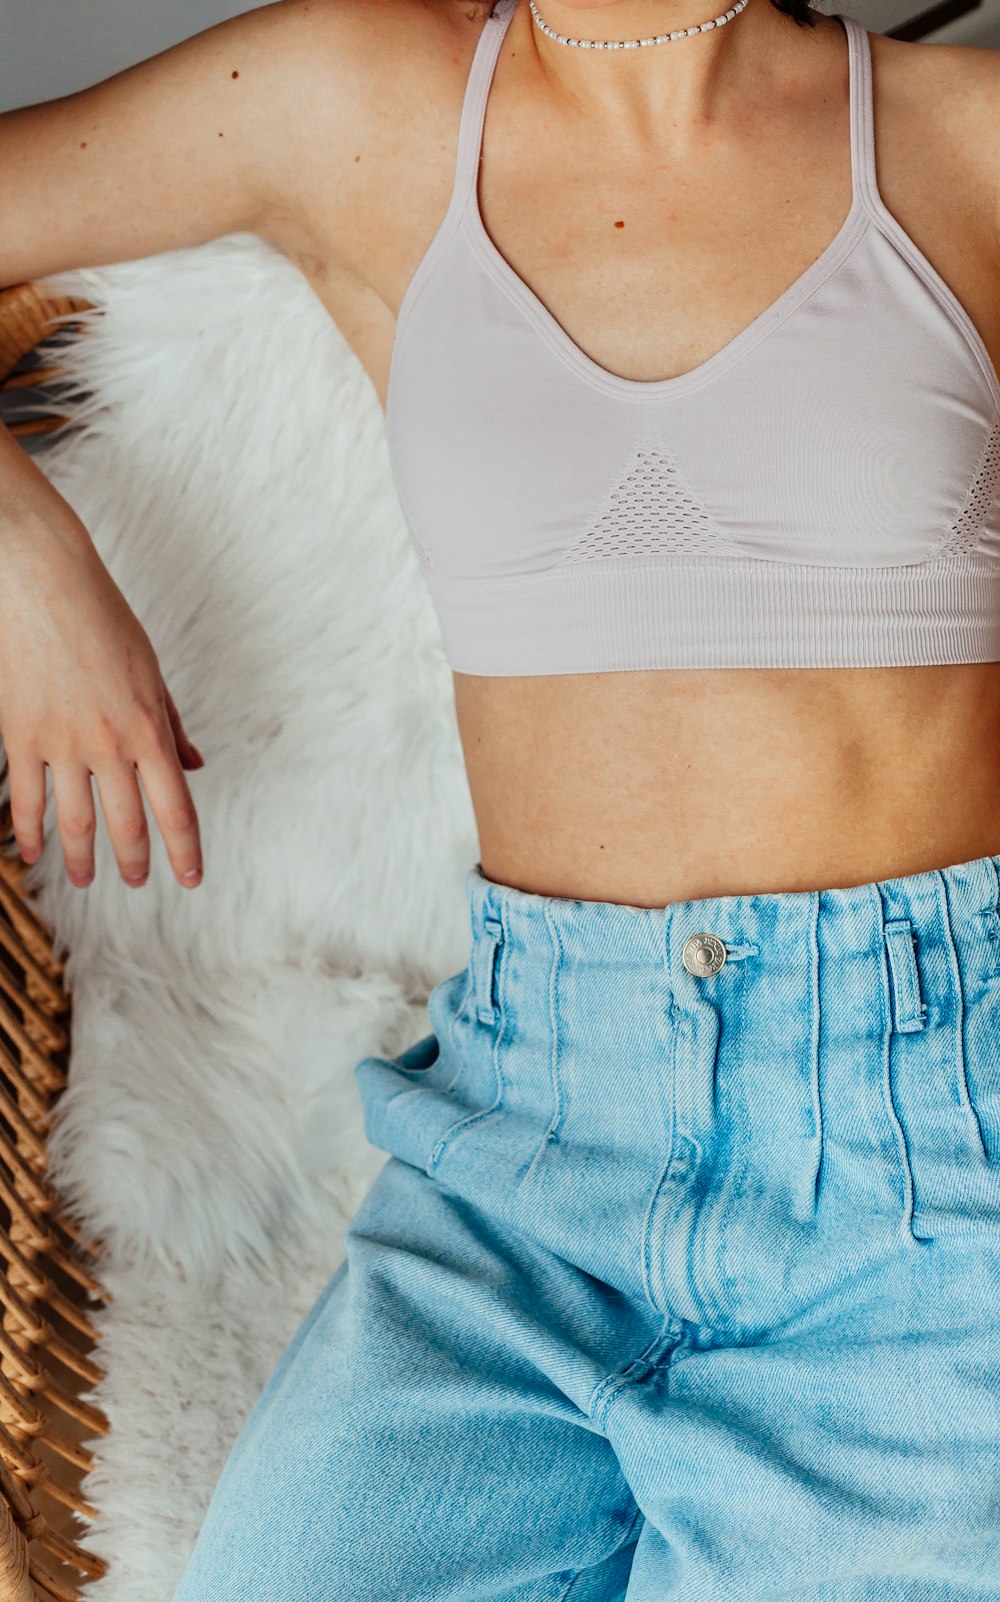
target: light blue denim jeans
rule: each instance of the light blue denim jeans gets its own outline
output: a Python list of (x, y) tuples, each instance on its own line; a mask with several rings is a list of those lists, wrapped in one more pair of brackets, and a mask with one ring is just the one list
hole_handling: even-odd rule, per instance
[(703, 897), (655, 908), (533, 895), (468, 871), (471, 945), (467, 966), (435, 987), (428, 1006), (432, 1031), (395, 1058), (365, 1057), (356, 1067), (369, 1141), (390, 1155), (349, 1226), (345, 1258), (278, 1364), (229, 1457), (174, 1602), (818, 1602), (996, 1602), (1000, 1597), (1000, 855), (843, 889)]

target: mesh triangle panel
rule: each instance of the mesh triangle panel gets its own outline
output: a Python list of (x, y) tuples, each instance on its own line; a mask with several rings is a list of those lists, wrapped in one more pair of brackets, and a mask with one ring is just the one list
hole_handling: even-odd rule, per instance
[(729, 539), (687, 487), (674, 460), (654, 447), (642, 446), (634, 452), (631, 467), (612, 490), (604, 511), (564, 555), (562, 562), (576, 562), (594, 558), (657, 555), (695, 556), (704, 555), (732, 556), (735, 551)]

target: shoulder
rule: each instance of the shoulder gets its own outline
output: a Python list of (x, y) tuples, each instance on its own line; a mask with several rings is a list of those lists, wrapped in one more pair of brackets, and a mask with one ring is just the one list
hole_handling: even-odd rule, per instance
[(358, 149), (357, 140), (377, 142), (405, 135), (407, 122), (419, 120), (448, 98), (449, 83), (462, 84), (480, 27), (474, 8), (461, 0), (276, 0), (241, 19), (247, 27), (258, 27), (273, 60), (268, 85), (271, 106), (276, 114), (296, 113), (284, 130), (303, 142), (321, 140), (330, 148)]
[(873, 67), (880, 89), (892, 102), (896, 127), (908, 130), (913, 159), (940, 157), (947, 171), (956, 173), (973, 202), (972, 211), (994, 238), (1000, 267), (1000, 50), (972, 45), (902, 40), (870, 33)]
[(435, 158), (452, 134), (473, 52), (486, 12), (464, 0), (274, 0), (237, 19), (262, 67), (258, 77), (260, 122), (271, 137), (273, 201), (261, 232), (316, 279), (330, 271), (357, 268), (367, 252), (369, 235), (382, 233), (384, 214), (406, 196), (406, 188)]
[(426, 75), (456, 64), (465, 50), (472, 48), (481, 25), (476, 8), (460, 0), (273, 0), (223, 25), (239, 31), (271, 65), (271, 87), (277, 89), (282, 81), (310, 99), (309, 104), (339, 102), (376, 116), (391, 113), (399, 92)]

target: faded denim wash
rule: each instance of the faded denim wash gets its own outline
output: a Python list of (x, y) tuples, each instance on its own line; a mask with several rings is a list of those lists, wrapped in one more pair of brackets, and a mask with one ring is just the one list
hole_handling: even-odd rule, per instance
[[(369, 1140), (390, 1155), (349, 1226), (345, 1258), (278, 1364), (229, 1457), (175, 1602), (999, 1602), (1000, 1596), (1000, 855), (845, 889), (707, 897), (651, 908), (534, 895), (485, 878), (478, 863), (465, 877), (472, 938), (467, 965), (431, 992), (431, 1032), (394, 1059), (367, 1056), (355, 1066)], [(725, 959), (717, 972), (689, 971), (681, 956), (689, 937), (708, 933)]]

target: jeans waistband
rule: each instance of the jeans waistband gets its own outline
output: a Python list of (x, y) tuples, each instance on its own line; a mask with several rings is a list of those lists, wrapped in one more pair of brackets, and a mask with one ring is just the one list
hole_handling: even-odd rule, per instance
[(942, 867), (851, 886), (802, 891), (731, 894), (679, 900), (655, 907), (535, 894), (488, 878), (478, 862), (464, 876), (472, 938), (472, 966), (483, 970), (503, 945), (506, 967), (526, 976), (550, 966), (554, 949), (579, 972), (622, 965), (667, 970), (679, 996), (721, 995), (732, 970), (747, 960), (777, 977), (800, 970), (820, 942), (845, 961), (887, 951), (899, 989), (899, 1020), (905, 1028), (912, 946), (947, 948), (957, 974), (963, 955), (1000, 959), (1000, 853)]

